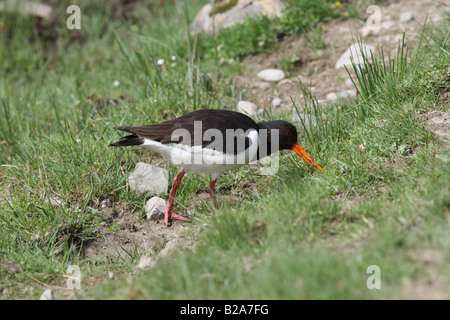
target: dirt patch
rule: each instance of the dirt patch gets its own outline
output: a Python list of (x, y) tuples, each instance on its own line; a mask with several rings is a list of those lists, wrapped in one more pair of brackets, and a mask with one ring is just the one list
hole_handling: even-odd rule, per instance
[(444, 255), (442, 251), (434, 249), (418, 249), (416, 250), (409, 250), (406, 254), (409, 259), (428, 265), (433, 265), (442, 263), (444, 260)]
[(442, 111), (432, 110), (428, 112), (420, 115), (419, 114), (419, 118), (425, 120), (428, 126), (430, 131), (440, 138), (449, 141), (450, 139), (450, 130), (449, 132), (450, 124), (450, 116), (449, 111)]
[(441, 275), (437, 274), (431, 274), (430, 276), (423, 278), (415, 280), (411, 283), (403, 287), (401, 291), (402, 295), (404, 299), (419, 300), (427, 299), (432, 300), (442, 300), (450, 298), (450, 279)]
[(98, 97), (94, 94), (91, 94), (86, 98), (85, 103), (89, 105), (92, 111), (102, 112), (107, 111), (110, 106), (115, 107), (119, 106), (122, 102), (129, 102), (130, 100), (130, 96), (129, 94), (125, 94), (121, 95), (117, 98), (107, 97)]
[[(8, 279), (15, 279), (17, 273), (19, 276), (21, 271), (22, 273), (22, 269), (20, 265), (16, 263), (8, 261), (1, 261), (0, 264), (0, 279), (2, 280), (0, 283), (0, 299), (8, 299), (9, 297), (9, 292), (7, 284), (6, 286), (7, 280)], [(13, 280), (16, 281), (18, 280)]]
[(446, 106), (450, 104), (450, 75), (447, 80), (447, 83), (448, 87), (442, 90), (439, 95), (439, 100), (441, 105)]
[(396, 158), (394, 157), (389, 160), (382, 163), (384, 164), (382, 164), (385, 169), (389, 169), (400, 170), (407, 169), (408, 167), (405, 158), (401, 157)]
[(0, 275), (2, 278), (8, 276), (13, 275), (21, 271), (21, 269), (20, 265), (12, 262), (8, 262), (6, 261), (4, 262), (0, 262)]
[[(299, 77), (321, 103), (326, 102), (328, 94), (354, 89), (353, 84), (349, 81), (347, 72), (342, 68), (336, 70), (335, 65), (340, 56), (345, 52), (350, 45), (356, 41), (356, 36), (360, 36), (363, 43), (372, 45), (376, 48), (380, 45), (385, 52), (395, 53), (399, 42), (402, 38), (402, 33), (406, 32), (406, 44), (410, 49), (417, 40), (426, 18), (427, 24), (438, 23), (442, 18), (441, 13), (449, 9), (437, 1), (405, 0), (384, 5), (381, 9), (381, 31), (376, 35), (371, 34), (362, 36), (361, 31), (365, 25), (369, 15), (364, 12), (356, 19), (338, 19), (320, 25), (323, 31), (322, 39), (323, 45), (318, 45), (313, 41), (307, 41), (304, 35), (298, 34), (291, 35), (280, 40), (277, 49), (271, 52), (248, 56), (242, 61), (243, 75), (234, 78), (237, 87), (242, 90), (244, 98), (255, 103), (262, 109), (272, 109), (271, 101), (276, 97), (282, 99), (281, 110), (290, 110), (292, 105), (291, 98), (296, 102), (297, 107), (301, 108), (303, 100), (299, 82)], [(287, 78), (277, 83), (269, 83), (261, 80), (255, 75), (260, 71), (269, 68), (282, 68), (286, 73)], [(411, 21), (401, 23), (400, 15), (405, 12), (410, 12), (414, 15)]]
[(120, 209), (116, 207), (111, 208), (105, 208), (104, 213), (111, 216), (111, 223), (98, 239), (88, 241), (84, 246), (83, 253), (87, 259), (112, 259), (128, 255), (132, 255), (152, 253), (156, 254), (165, 248), (167, 243), (177, 238), (180, 248), (192, 248), (195, 242), (195, 238), (187, 234), (188, 226), (186, 222), (174, 221), (170, 227), (166, 226), (163, 221), (151, 221), (141, 217), (141, 214), (125, 209)]
[(406, 284), (401, 290), (403, 297), (407, 299), (450, 299), (450, 277), (446, 274), (440, 272), (440, 268), (445, 264), (445, 255), (442, 251), (434, 249), (416, 249), (405, 252), (408, 259), (421, 263), (427, 272), (427, 275), (414, 280), (410, 283)]
[[(81, 253), (86, 259), (99, 260), (112, 259), (129, 255), (136, 257), (143, 255), (155, 256), (167, 248), (168, 243), (176, 243), (177, 250), (193, 248), (197, 241), (194, 228), (191, 223), (174, 220), (168, 228), (162, 220), (155, 221), (146, 219), (140, 210), (135, 211), (118, 202), (105, 199), (96, 203), (102, 213), (105, 227), (98, 233), (102, 235), (93, 240), (83, 241), (81, 249)], [(253, 194), (259, 193), (253, 180), (249, 180), (238, 178), (238, 173), (234, 173), (237, 182), (229, 184), (224, 181), (220, 182), (216, 185), (216, 201), (219, 207), (225, 206), (237, 205)], [(193, 212), (200, 211), (207, 212), (209, 207), (213, 210), (206, 184), (199, 188), (193, 196), (188, 209), (176, 212), (187, 218), (194, 216)], [(58, 237), (61, 242), (67, 241), (67, 237), (73, 234), (62, 227)], [(79, 246), (78, 237), (68, 242)], [(264, 176), (261, 181), (268, 179)], [(243, 170), (251, 170), (249, 167)]]

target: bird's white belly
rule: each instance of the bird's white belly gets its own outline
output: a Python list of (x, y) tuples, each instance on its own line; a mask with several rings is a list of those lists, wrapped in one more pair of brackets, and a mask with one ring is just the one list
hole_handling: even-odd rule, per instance
[(163, 144), (149, 139), (145, 139), (144, 146), (154, 151), (159, 153), (173, 164), (182, 168), (187, 172), (202, 173), (211, 175), (213, 180), (218, 178), (223, 172), (235, 169), (255, 159), (257, 153), (259, 141), (259, 136), (257, 130), (251, 130), (247, 136), (251, 142), (248, 148), (236, 154), (227, 154), (223, 152), (197, 146), (192, 147), (173, 143), (167, 144)]

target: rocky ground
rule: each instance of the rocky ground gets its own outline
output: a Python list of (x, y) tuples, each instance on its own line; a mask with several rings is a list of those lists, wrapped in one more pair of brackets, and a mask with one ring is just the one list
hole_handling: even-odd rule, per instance
[[(292, 105), (291, 98), (297, 102), (297, 107), (301, 107), (302, 99), (299, 87), (299, 80), (309, 87), (319, 102), (324, 103), (335, 101), (338, 97), (345, 98), (353, 98), (356, 93), (346, 71), (339, 62), (343, 59), (348, 48), (357, 41), (357, 37), (364, 43), (376, 49), (379, 44), (387, 52), (395, 52), (404, 32), (407, 46), (413, 48), (418, 41), (424, 23), (438, 23), (442, 18), (441, 12), (450, 10), (449, 3), (432, 0), (401, 0), (389, 2), (381, 8), (381, 21), (379, 30), (368, 27), (367, 22), (370, 15), (367, 13), (355, 19), (338, 19), (321, 25), (323, 32), (322, 44), (320, 48), (314, 48), (314, 44), (309, 43), (303, 35), (291, 35), (282, 40), (275, 51), (246, 57), (241, 63), (245, 71), (235, 79), (244, 94), (245, 99), (257, 104), (259, 108), (275, 109), (279, 106), (286, 109), (290, 109)], [(268, 82), (261, 79), (256, 75), (262, 70), (272, 68), (280, 68), (284, 61), (294, 61), (285, 78), (275, 82)], [(280, 99), (273, 103), (276, 98)]]

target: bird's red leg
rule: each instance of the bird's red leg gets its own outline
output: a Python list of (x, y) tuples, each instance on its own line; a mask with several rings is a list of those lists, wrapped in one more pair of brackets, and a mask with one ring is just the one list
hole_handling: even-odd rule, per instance
[(219, 209), (215, 201), (216, 190), (215, 189), (215, 184), (217, 180), (216, 178), (215, 180), (211, 180), (210, 185), (209, 183), (208, 189), (207, 189), (210, 196), (211, 201), (216, 209)]
[(186, 172), (182, 169), (179, 174), (174, 178), (173, 183), (167, 204), (165, 208), (165, 224), (168, 225), (169, 223), (169, 217), (174, 217), (172, 218), (180, 220), (184, 221), (187, 221), (187, 219), (174, 213), (172, 210), (173, 203), (177, 188), (179, 187), (182, 178)]

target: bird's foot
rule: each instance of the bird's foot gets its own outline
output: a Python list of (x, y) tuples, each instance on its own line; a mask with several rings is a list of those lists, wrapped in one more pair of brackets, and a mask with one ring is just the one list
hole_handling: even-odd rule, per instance
[(174, 219), (184, 221), (189, 221), (188, 219), (179, 215), (175, 213), (170, 209), (166, 209), (165, 214), (165, 223), (167, 227), (169, 224), (169, 220), (171, 216)]
[(216, 202), (216, 194), (215, 186), (216, 180), (211, 180), (211, 181), (207, 189), (208, 192), (212, 203), (216, 210), (219, 210), (219, 208)]

